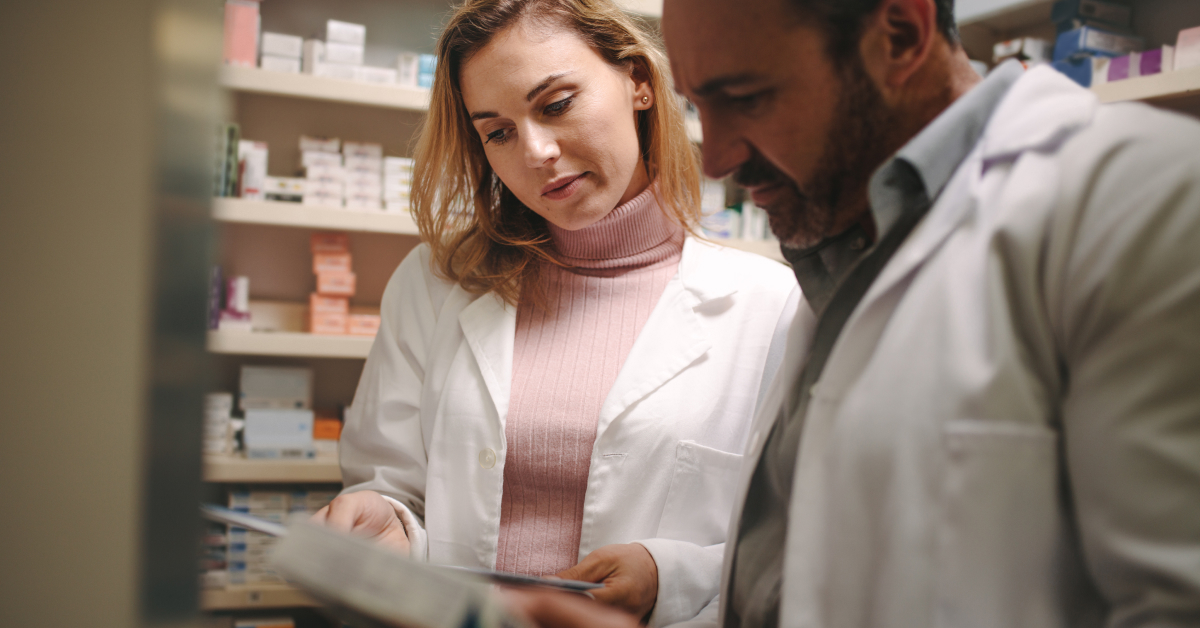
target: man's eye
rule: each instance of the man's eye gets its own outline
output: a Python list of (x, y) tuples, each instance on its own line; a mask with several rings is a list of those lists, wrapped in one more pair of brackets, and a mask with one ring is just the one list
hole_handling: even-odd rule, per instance
[(485, 144), (492, 143), (499, 145), (501, 145), (505, 143), (507, 139), (507, 129), (500, 129), (489, 133), (486, 137)]
[(760, 93), (753, 93), (739, 96), (729, 96), (728, 99), (729, 104), (740, 109), (752, 109), (759, 103), (760, 97)]
[(560, 115), (566, 112), (572, 103), (572, 98), (565, 98), (565, 99), (552, 103), (544, 108), (544, 112), (548, 115)]

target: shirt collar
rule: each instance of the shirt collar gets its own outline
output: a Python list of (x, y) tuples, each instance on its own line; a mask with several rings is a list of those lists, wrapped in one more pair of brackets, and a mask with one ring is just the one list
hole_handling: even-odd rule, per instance
[(993, 70), (986, 79), (957, 100), (904, 146), (872, 176), (868, 191), (872, 213), (880, 240), (895, 223), (915, 194), (923, 193), (926, 199), (936, 199), (955, 172), (980, 140), (988, 121), (1004, 96), (1025, 71), (1018, 61), (1009, 61)]

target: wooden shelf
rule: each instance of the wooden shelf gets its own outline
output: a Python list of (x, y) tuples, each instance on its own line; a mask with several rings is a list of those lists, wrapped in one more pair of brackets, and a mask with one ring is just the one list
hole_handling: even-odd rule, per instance
[(422, 112), (427, 111), (430, 97), (428, 89), (376, 84), (313, 76), (226, 65), (220, 69), (220, 82), (222, 86), (235, 91), (278, 95)]
[(255, 201), (236, 198), (215, 198), (213, 202), (213, 216), (215, 220), (225, 222), (262, 224), (302, 228), (415, 235), (419, 235), (417, 226), (409, 213), (375, 212), (307, 206), (298, 203), (274, 201)]
[(248, 459), (240, 456), (224, 455), (205, 455), (203, 477), (205, 482), (246, 483), (341, 483), (340, 467), (336, 459), (299, 460), (293, 461), (266, 460)]
[(200, 608), (207, 611), (224, 610), (246, 610), (264, 608), (313, 607), (320, 605), (298, 590), (286, 584), (264, 584), (258, 585), (231, 586), (225, 589), (202, 589), (200, 593)]
[(366, 359), (374, 339), (370, 337), (327, 335), (292, 332), (255, 332), (214, 330), (208, 332), (207, 346), (210, 352), (224, 354), (332, 358)]
[(1200, 102), (1200, 67), (1193, 67), (1177, 71), (1129, 79), (1095, 86), (1093, 90), (1103, 103), (1139, 100), (1170, 107), (1183, 100)]

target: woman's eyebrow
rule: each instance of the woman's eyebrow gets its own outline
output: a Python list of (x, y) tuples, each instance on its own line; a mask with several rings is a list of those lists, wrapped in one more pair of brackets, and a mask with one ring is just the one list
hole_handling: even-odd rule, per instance
[(527, 94), (526, 98), (527, 102), (531, 102), (539, 94), (549, 87), (553, 82), (570, 74), (571, 74), (570, 70), (565, 72), (556, 73), (549, 76)]
[[(549, 87), (556, 81), (572, 73), (571, 70), (550, 75), (528, 93), (526, 97), (527, 102), (530, 102)], [(499, 117), (499, 113), (492, 111), (482, 111), (473, 113), (469, 116), (472, 122), (480, 120)]]

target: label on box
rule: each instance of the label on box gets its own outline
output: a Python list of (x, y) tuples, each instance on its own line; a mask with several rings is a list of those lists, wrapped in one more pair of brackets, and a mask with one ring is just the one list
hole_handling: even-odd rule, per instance
[(324, 138), (308, 136), (301, 136), (299, 140), (299, 147), (302, 153), (310, 152), (327, 153), (338, 155), (336, 165), (340, 165), (340, 151), (341, 141), (337, 138)]
[(314, 273), (329, 272), (350, 272), (352, 269), (352, 258), (350, 253), (346, 252), (323, 252), (313, 254), (313, 265)]
[(378, 179), (381, 177), (383, 170), (383, 159), (374, 157), (358, 157), (350, 155), (346, 155), (344, 159), (344, 167), (348, 174), (367, 174), (372, 175)]
[(342, 296), (351, 297), (354, 295), (356, 286), (356, 275), (352, 272), (324, 272), (322, 273), (317, 273), (317, 292), (322, 295), (327, 296)]
[(347, 327), (347, 319), (348, 315), (343, 313), (319, 312), (310, 312), (310, 333), (319, 334), (330, 334), (341, 335), (346, 333)]
[(375, 336), (379, 329), (381, 322), (381, 317), (378, 315), (364, 314), (349, 314), (348, 321), (347, 333), (352, 335)]
[(345, 142), (343, 148), (343, 153), (346, 158), (363, 158), (375, 160), (383, 160), (383, 149), (381, 144), (373, 143)]

